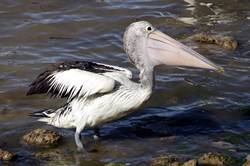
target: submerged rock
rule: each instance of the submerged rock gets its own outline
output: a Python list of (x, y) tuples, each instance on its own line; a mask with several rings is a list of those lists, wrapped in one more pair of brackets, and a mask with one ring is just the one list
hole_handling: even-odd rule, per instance
[(208, 152), (210, 153), (206, 153), (201, 156), (198, 160), (198, 164), (206, 165), (219, 166), (233, 165), (238, 163), (238, 161), (234, 158), (227, 156), (226, 156), (216, 153)]
[(34, 153), (34, 156), (37, 158), (41, 159), (45, 160), (43, 159), (49, 160), (60, 159), (63, 154), (60, 153), (60, 151), (56, 150), (54, 151), (50, 152), (52, 151), (46, 152), (40, 152)]
[[(68, 150), (64, 148), (62, 149), (43, 149), (42, 151), (36, 152), (33, 153), (33, 157), (34, 157), (44, 163), (43, 164), (43, 165), (52, 166), (62, 165), (66, 166), (71, 165), (76, 165), (76, 160), (78, 160), (77, 156), (71, 154), (75, 152), (69, 151)], [(79, 157), (82, 158), (82, 155)]]
[(105, 164), (105, 166), (125, 166), (125, 164), (118, 163), (110, 162), (112, 163)]
[(197, 34), (196, 34), (190, 37), (193, 40), (199, 42), (211, 44), (216, 44), (227, 49), (236, 49), (238, 45), (238, 43), (233, 37), (229, 36), (213, 35), (205, 33), (199, 33)]
[(4, 161), (8, 161), (12, 160), (15, 156), (16, 155), (12, 153), (4, 150), (0, 149), (0, 160)]
[(46, 147), (51, 146), (58, 144), (58, 143), (61, 138), (61, 136), (57, 133), (54, 131), (52, 131), (45, 129), (38, 128), (40, 129), (36, 129), (23, 136), (23, 140), (26, 144), (31, 145)]
[(150, 165), (151, 166), (179, 166), (180, 164), (178, 160), (179, 160), (179, 158), (175, 156), (171, 155), (163, 155), (165, 156), (161, 156), (153, 159)]
[[(243, 162), (242, 161), (242, 160), (233, 157), (222, 155), (217, 153), (213, 153), (209, 152), (204, 154), (198, 159), (190, 159), (189, 157), (172, 155), (164, 155), (155, 158), (151, 161), (150, 166), (233, 166), (238, 165)], [(246, 163), (247, 164), (248, 164), (249, 159)], [(249, 165), (242, 165), (244, 166), (248, 166)]]

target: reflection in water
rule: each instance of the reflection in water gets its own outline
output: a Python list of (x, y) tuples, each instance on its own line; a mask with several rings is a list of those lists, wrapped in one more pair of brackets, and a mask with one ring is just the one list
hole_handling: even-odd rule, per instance
[[(209, 1), (202, 0), (132, 1), (121, 2), (115, 1), (95, 1), (87, 2), (68, 0), (43, 1), (11, 0), (1, 0), (0, 5), (0, 100), (0, 147), (18, 153), (17, 162), (43, 164), (48, 162), (59, 162), (70, 165), (80, 164), (95, 165), (102, 165), (106, 162), (114, 161), (137, 164), (147, 162), (154, 156), (166, 153), (170, 153), (194, 156), (203, 152), (212, 151), (219, 151), (239, 156), (243, 156), (249, 153), (250, 139), (249, 104), (250, 98), (249, 85), (250, 77), (249, 44), (250, 5), (248, 0), (237, 1), (233, 0)], [(138, 73), (128, 61), (123, 51), (122, 40), (124, 29), (128, 24), (138, 19), (150, 21), (164, 32), (177, 39), (185, 39), (194, 33), (208, 31), (215, 33), (233, 36), (239, 41), (240, 45), (235, 51), (225, 50), (216, 46), (195, 43), (188, 40), (182, 41), (210, 59), (223, 66), (226, 71), (225, 76), (197, 69), (171, 68), (158, 68), (157, 73), (156, 91), (150, 101), (138, 112), (122, 120), (104, 126), (101, 131), (102, 138), (100, 144), (95, 144), (92, 139), (92, 130), (83, 133), (86, 146), (90, 149), (97, 149), (96, 153), (89, 153), (90, 157), (83, 157), (75, 152), (75, 146), (72, 139), (73, 131), (67, 130), (58, 130), (65, 137), (62, 145), (51, 149), (40, 149), (27, 147), (20, 144), (20, 139), (24, 133), (38, 127), (45, 127), (57, 130), (41, 123), (27, 116), (31, 112), (41, 109), (61, 106), (61, 101), (49, 99), (44, 96), (25, 97), (25, 93), (28, 85), (34, 77), (52, 63), (65, 60), (91, 60), (126, 67), (137, 75)], [(57, 160), (49, 160), (45, 158), (39, 159), (32, 154), (43, 151), (50, 152), (59, 151)]]

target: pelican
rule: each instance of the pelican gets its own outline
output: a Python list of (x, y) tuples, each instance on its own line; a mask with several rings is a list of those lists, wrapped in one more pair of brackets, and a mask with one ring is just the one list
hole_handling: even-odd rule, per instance
[(66, 104), (60, 108), (54, 110), (50, 109), (32, 113), (33, 116), (39, 117), (38, 121), (46, 122), (47, 124), (55, 126), (59, 128), (71, 128), (75, 129), (75, 142), (79, 151), (85, 150), (81, 140), (81, 132), (83, 129), (90, 128), (94, 129), (96, 136), (99, 136), (99, 127), (106, 123), (123, 117), (133, 112), (146, 101), (150, 98), (154, 85), (154, 67), (159, 65), (178, 66), (201, 68), (211, 70), (220, 71), (223, 69), (190, 48), (179, 42), (167, 35), (156, 29), (153, 25), (146, 21), (139, 21), (131, 24), (126, 28), (123, 39), (124, 49), (130, 60), (140, 72), (139, 78), (139, 82), (132, 81), (132, 72), (124, 68), (95, 62), (83, 61), (76, 61), (60, 63), (53, 66), (44, 72), (40, 74), (30, 86), (27, 95), (46, 93), (53, 97), (66, 98)]

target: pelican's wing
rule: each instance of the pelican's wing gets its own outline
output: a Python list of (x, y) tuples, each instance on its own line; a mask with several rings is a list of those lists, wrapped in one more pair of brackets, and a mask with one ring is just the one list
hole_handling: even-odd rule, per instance
[(131, 78), (133, 74), (128, 70), (124, 68), (98, 63), (82, 61), (75, 61), (73, 62), (66, 62), (58, 64), (50, 69), (40, 74), (36, 79), (31, 85), (27, 95), (46, 93), (52, 94), (50, 96), (61, 97), (66, 97), (70, 100), (76, 97), (84, 96), (86, 97), (98, 93), (107, 93), (113, 90), (115, 86), (116, 82), (113, 78), (104, 74), (111, 72), (118, 72), (126, 77)]

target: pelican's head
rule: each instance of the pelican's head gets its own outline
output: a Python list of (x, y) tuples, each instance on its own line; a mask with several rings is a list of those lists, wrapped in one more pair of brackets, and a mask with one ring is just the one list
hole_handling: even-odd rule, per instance
[(142, 69), (145, 67), (154, 67), (160, 65), (177, 66), (181, 66), (194, 67), (208, 69), (212, 70), (223, 71), (223, 68), (218, 66), (201, 55), (190, 48), (172, 38), (167, 35), (156, 29), (153, 25), (146, 21), (141, 21), (130, 24), (127, 28), (124, 35), (124, 48), (129, 57), (130, 60), (135, 64), (137, 68)]

